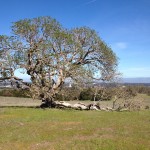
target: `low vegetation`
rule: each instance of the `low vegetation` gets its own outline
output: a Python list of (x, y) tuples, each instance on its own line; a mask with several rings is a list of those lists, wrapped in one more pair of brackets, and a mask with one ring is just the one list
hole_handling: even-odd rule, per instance
[[(144, 108), (149, 109), (149, 105), (144, 106), (143, 97), (142, 99), (140, 95), (147, 95), (148, 98), (149, 96), (148, 92), (149, 94), (150, 89), (149, 87), (129, 86), (122, 86), (118, 87), (112, 86), (114, 87), (108, 86), (110, 87), (95, 87), (91, 88), (89, 87), (80, 89), (76, 87), (70, 87), (72, 88), (66, 87), (64, 87), (61, 91), (60, 93), (56, 94), (55, 100), (56, 99), (57, 100), (55, 103), (56, 107), (54, 108), (67, 107), (74, 107), (73, 105), (69, 104), (72, 100), (75, 101), (79, 102), (80, 101), (84, 101), (84, 102), (87, 107), (84, 109), (90, 109), (91, 105), (89, 105), (91, 102), (86, 105), (85, 101), (94, 101), (94, 103), (95, 107), (97, 102), (97, 108), (94, 109), (101, 109), (101, 103), (104, 101), (111, 101), (112, 104), (110, 109), (117, 110), (127, 109), (130, 110), (139, 110), (144, 107)], [(31, 96), (30, 95), (29, 91), (24, 90), (20, 89), (4, 89), (0, 91), (0, 96), (15, 97), (22, 97), (26, 98)], [(56, 102), (59, 101), (70, 101), (67, 105), (67, 102), (65, 105), (59, 102)], [(45, 102), (43, 106), (43, 104), (41, 104), (41, 107), (45, 107)], [(38, 103), (40, 106), (39, 102)]]

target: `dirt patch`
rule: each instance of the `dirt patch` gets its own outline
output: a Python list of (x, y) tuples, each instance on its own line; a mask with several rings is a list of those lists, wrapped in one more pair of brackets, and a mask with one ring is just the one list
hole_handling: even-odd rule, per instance
[(109, 134), (102, 134), (100, 137), (100, 138), (105, 139), (113, 139), (115, 137), (113, 135)]
[(10, 114), (2, 114), (4, 115), (0, 115), (0, 119), (4, 119), (13, 118), (17, 118), (18, 116)]
[(111, 128), (101, 128), (100, 130), (106, 131), (113, 132), (113, 129)]
[(63, 122), (59, 124), (66, 125), (78, 125), (82, 123), (80, 122)]
[(36, 150), (40, 149), (44, 149), (48, 148), (49, 149), (54, 150), (54, 147), (52, 146), (52, 142), (43, 141), (43, 142), (33, 144), (33, 145), (28, 148), (31, 149)]
[(76, 140), (80, 140), (85, 141), (86, 140), (90, 140), (94, 138), (98, 138), (98, 135), (96, 134), (92, 135), (79, 135), (81, 136), (77, 135), (79, 136), (74, 136), (73, 139)]

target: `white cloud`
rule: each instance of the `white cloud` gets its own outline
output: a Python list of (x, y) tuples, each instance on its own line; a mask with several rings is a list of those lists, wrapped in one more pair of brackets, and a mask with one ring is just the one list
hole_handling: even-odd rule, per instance
[(116, 44), (115, 42), (115, 47), (119, 48), (120, 49), (126, 49), (127, 47), (127, 43), (125, 42), (117, 42)]
[(85, 5), (86, 5), (96, 2), (98, 0), (93, 0), (86, 2)]
[(127, 49), (128, 48), (128, 44), (125, 42), (115, 42), (110, 44), (111, 48), (117, 52), (118, 53), (123, 51), (121, 50)]
[(27, 82), (31, 81), (30, 78), (31, 77), (27, 74), (25, 69), (17, 69), (16, 71), (15, 69), (14, 75), (19, 78), (22, 79), (23, 79), (23, 81)]
[(81, 4), (81, 2), (79, 6), (76, 7), (79, 8), (83, 6), (90, 5), (98, 0), (90, 0), (86, 2)]

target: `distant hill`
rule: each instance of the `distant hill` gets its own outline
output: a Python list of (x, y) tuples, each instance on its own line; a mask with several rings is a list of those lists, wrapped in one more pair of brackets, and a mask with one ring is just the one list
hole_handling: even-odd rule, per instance
[(141, 77), (137, 78), (123, 78), (122, 81), (124, 83), (150, 83), (150, 77)]

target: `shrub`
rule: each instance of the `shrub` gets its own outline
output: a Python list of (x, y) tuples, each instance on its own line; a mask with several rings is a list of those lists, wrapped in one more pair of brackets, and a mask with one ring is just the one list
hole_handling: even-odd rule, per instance
[(111, 88), (101, 88), (98, 92), (98, 96), (96, 96), (96, 100), (104, 101), (108, 101), (111, 100), (113, 95), (112, 94)]
[(87, 88), (89, 89), (83, 89), (85, 90), (81, 91), (79, 99), (82, 100), (92, 100), (93, 98), (94, 93), (91, 88)]
[(145, 107), (145, 109), (150, 109), (150, 108), (147, 104)]
[(150, 87), (146, 86), (132, 86), (133, 89), (136, 90), (137, 93), (150, 95)]
[(138, 94), (137, 93), (135, 89), (133, 87), (129, 86), (130, 87), (126, 87), (125, 90), (126, 93), (129, 98), (134, 97)]
[(95, 98), (95, 101), (107, 101), (111, 100), (113, 95), (112, 92), (111, 88), (98, 88), (97, 90), (97, 87), (92, 89), (91, 88), (85, 89), (82, 91), (81, 91), (79, 99), (82, 100), (92, 100), (92, 102)]
[(17, 89), (4, 89), (0, 91), (0, 96), (4, 96), (13, 97), (26, 97), (26, 98), (30, 97), (29, 94), (30, 96), (29, 91)]
[(78, 100), (80, 95), (80, 90), (77, 88), (73, 87), (69, 88), (70, 87), (65, 87), (61, 90), (62, 91), (57, 94), (56, 95), (55, 99), (59, 101), (67, 101), (74, 100)]

